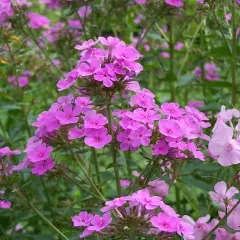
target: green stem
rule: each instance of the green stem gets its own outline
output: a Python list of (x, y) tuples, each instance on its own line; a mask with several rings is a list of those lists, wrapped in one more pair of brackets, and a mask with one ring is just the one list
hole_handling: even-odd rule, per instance
[(48, 207), (50, 211), (52, 219), (54, 224), (56, 224), (56, 219), (55, 219), (53, 210), (52, 210), (50, 197), (46, 186), (43, 177), (40, 177), (40, 181), (44, 191), (47, 201)]
[(131, 165), (131, 152), (129, 149), (128, 152), (126, 154), (126, 163), (127, 167), (128, 175), (130, 182), (132, 180), (132, 176)]
[(100, 176), (99, 167), (98, 163), (96, 150), (93, 148), (92, 149), (92, 159), (94, 163), (95, 167), (95, 169), (97, 177), (98, 184), (101, 186), (101, 180)]
[(37, 215), (52, 228), (62, 237), (66, 240), (71, 240), (68, 238), (57, 228), (46, 218), (45, 218), (43, 214), (42, 216), (42, 213), (36, 208), (35, 207), (21, 192), (17, 191), (17, 194), (26, 201), (28, 202), (28, 204)]
[(173, 78), (174, 74), (174, 38), (173, 40), (174, 36), (173, 21), (173, 16), (171, 16), (170, 23), (170, 36), (169, 40), (170, 54), (170, 68), (171, 78), (173, 79), (170, 79), (171, 83), (171, 101), (174, 102), (175, 100), (175, 79)]
[[(204, 60), (204, 56), (201, 56), (201, 80), (203, 84), (205, 81), (206, 81), (205, 74), (204, 63), (205, 65)], [(202, 28), (200, 32), (201, 47), (201, 51), (204, 52), (204, 48), (205, 44), (204, 39), (204, 28)], [(206, 89), (204, 85), (203, 85), (203, 89), (204, 101), (205, 103)]]
[(204, 25), (205, 19), (202, 19), (202, 20), (198, 26), (189, 45), (187, 52), (185, 56), (182, 64), (178, 73), (178, 78), (180, 77), (185, 66), (187, 62), (189, 55), (191, 49), (196, 37), (197, 37), (198, 33), (202, 27), (203, 23)]
[(220, 227), (218, 226), (222, 226), (221, 225), (227, 218), (237, 207), (240, 203), (240, 200), (238, 200), (238, 201), (228, 213), (226, 214), (225, 215), (213, 229), (207, 234), (203, 240), (207, 240), (211, 235), (212, 234), (213, 234), (216, 229)]
[(232, 0), (232, 61), (231, 67), (232, 73), (232, 103), (235, 107), (237, 100), (236, 96), (237, 94), (236, 76), (236, 65), (237, 51), (236, 26), (236, 17), (235, 10), (236, 6), (235, 4), (236, 0)]
[[(231, 50), (228, 43), (223, 30), (222, 26), (218, 20), (217, 16), (215, 12), (215, 10), (210, 4), (209, 6), (211, 11), (213, 15), (215, 21), (218, 26), (219, 29), (226, 45), (229, 53), (231, 56)], [(235, 0), (231, 0), (233, 1)]]
[(176, 206), (178, 214), (181, 214), (181, 209), (180, 202), (181, 204), (180, 199), (180, 192), (178, 187), (176, 186), (178, 185), (175, 185), (175, 189), (176, 201)]
[(107, 105), (108, 124), (108, 128), (109, 132), (112, 137), (111, 148), (113, 164), (115, 177), (117, 189), (118, 194), (119, 198), (122, 194), (120, 183), (120, 179), (118, 170), (117, 166), (116, 153), (117, 155), (116, 149), (114, 145), (114, 139), (112, 127), (112, 116), (110, 102), (108, 102)]

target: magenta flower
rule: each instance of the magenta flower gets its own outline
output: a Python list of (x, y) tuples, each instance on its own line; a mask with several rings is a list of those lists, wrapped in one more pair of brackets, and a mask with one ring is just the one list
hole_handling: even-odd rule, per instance
[(105, 204), (106, 206), (102, 208), (101, 207), (101, 212), (107, 212), (113, 209), (115, 209), (123, 206), (127, 201), (129, 197), (128, 196), (126, 200), (126, 197), (119, 197), (121, 198), (116, 198), (111, 201), (107, 201)]
[(77, 80), (79, 75), (77, 71), (78, 70), (73, 69), (72, 71), (68, 73), (66, 78), (63, 80), (59, 80), (57, 84), (58, 90), (61, 91), (67, 89), (73, 85), (76, 81)]
[(12, 84), (14, 86), (18, 86), (18, 84), (20, 88), (21, 86), (21, 88), (29, 84), (28, 77), (24, 76), (19, 76), (17, 80), (15, 76), (12, 76), (8, 78), (8, 82)]
[(165, 213), (160, 212), (157, 216), (153, 216), (150, 220), (150, 221), (154, 227), (155, 227), (162, 231), (167, 232), (176, 232), (177, 230), (178, 222), (179, 220), (177, 218), (173, 217), (171, 217)]
[(32, 12), (29, 12), (27, 16), (30, 20), (28, 24), (29, 27), (32, 28), (36, 29), (39, 28), (45, 27), (50, 25), (51, 21), (46, 17), (36, 13)]
[(198, 2), (202, 4), (202, 2), (203, 4), (205, 0), (195, 0)]
[(76, 107), (77, 105), (79, 109), (80, 107), (81, 109), (81, 113), (86, 113), (89, 109), (93, 108), (93, 105), (91, 105), (91, 101), (89, 97), (77, 97), (75, 100)]
[(137, 150), (137, 147), (134, 147), (132, 144), (132, 139), (129, 138), (129, 133), (130, 135), (131, 130), (126, 130), (123, 132), (119, 132), (117, 136), (117, 141), (121, 143), (120, 145), (120, 149), (123, 151), (127, 151), (128, 150), (132, 151), (132, 152)]
[(135, 110), (134, 109), (133, 113), (128, 115), (130, 117), (134, 120), (141, 122), (143, 122), (145, 124), (150, 124), (152, 127), (155, 120), (159, 120), (160, 119), (160, 115), (158, 114), (156, 114), (156, 112), (152, 110), (147, 110), (145, 111), (141, 108), (139, 108)]
[(159, 196), (163, 198), (164, 197), (168, 195), (169, 191), (169, 185), (164, 181), (158, 179), (151, 181), (149, 181), (147, 190), (148, 189), (151, 192), (158, 194)]
[(92, 47), (93, 46), (94, 46), (98, 43), (98, 39), (97, 41), (94, 41), (91, 39), (85, 42), (81, 45), (77, 45), (76, 44), (75, 49), (80, 50), (82, 51)]
[(183, 6), (184, 4), (185, 3), (181, 0), (165, 0), (166, 3), (172, 6), (179, 7)]
[(218, 123), (218, 126), (216, 130), (215, 130), (211, 140), (210, 140), (208, 148), (211, 154), (212, 154), (217, 157), (217, 160), (221, 166), (229, 166), (235, 164), (239, 164), (240, 162), (240, 143), (234, 139), (232, 139), (234, 134), (232, 128), (227, 126), (224, 122), (222, 122), (222, 121)]
[(52, 158), (48, 158), (48, 159), (34, 163), (34, 167), (32, 169), (32, 174), (39, 175), (39, 176), (43, 175), (49, 170), (53, 168), (54, 168), (55, 164), (55, 163)]
[(105, 66), (105, 68), (99, 69), (94, 76), (94, 79), (98, 81), (103, 82), (103, 85), (106, 87), (111, 87), (113, 85), (113, 81), (116, 81), (117, 79), (117, 77), (115, 73), (109, 66)]
[(85, 133), (84, 129), (79, 129), (79, 128), (75, 126), (74, 128), (73, 126), (73, 128), (69, 130), (69, 134), (68, 139), (70, 140), (74, 139), (81, 138), (85, 135)]
[(93, 215), (92, 214), (88, 214), (86, 211), (82, 211), (84, 212), (81, 212), (77, 215), (72, 218), (73, 223), (74, 227), (80, 227), (84, 226), (85, 227), (89, 226), (93, 218)]
[(107, 38), (107, 39), (103, 37), (100, 37), (98, 38), (100, 42), (103, 46), (108, 46), (110, 48), (114, 47), (116, 45), (120, 42), (120, 39), (116, 37), (111, 37), (111, 36)]
[(101, 63), (100, 60), (95, 57), (93, 57), (90, 62), (89, 64), (85, 63), (80, 63), (80, 64), (77, 70), (79, 74), (80, 75), (84, 77), (85, 76), (89, 76), (94, 74), (98, 72), (96, 71), (99, 71), (101, 67)]
[(90, 5), (86, 6), (83, 6), (78, 9), (78, 15), (82, 18), (87, 18), (90, 14), (92, 11), (92, 9)]
[(125, 188), (131, 186), (131, 182), (128, 180), (120, 179), (120, 183), (121, 187)]
[(182, 42), (177, 42), (174, 47), (175, 50), (180, 51), (184, 48), (184, 43)]
[(151, 196), (148, 190), (144, 189), (145, 190), (140, 190), (135, 193), (132, 195), (133, 199), (143, 205), (148, 210), (156, 209), (157, 208), (161, 205), (162, 199), (161, 197), (155, 196)]
[(94, 112), (92, 112), (88, 114), (85, 119), (84, 123), (84, 127), (87, 128), (100, 129), (104, 127), (108, 122), (108, 120), (101, 114), (97, 114)]
[(232, 197), (236, 194), (240, 192), (234, 187), (230, 187), (227, 191), (227, 184), (223, 181), (220, 182), (216, 183), (214, 187), (215, 192), (210, 191), (209, 194), (212, 200), (217, 202), (225, 204), (226, 200), (228, 201), (232, 199)]
[(160, 132), (161, 133), (166, 136), (174, 138), (177, 138), (181, 136), (182, 135), (180, 127), (177, 121), (172, 119), (163, 119), (159, 121), (158, 124)]
[(144, 127), (140, 127), (139, 129), (131, 131), (129, 135), (129, 137), (132, 141), (133, 148), (134, 147), (139, 147), (140, 145), (147, 146), (148, 146), (150, 142), (150, 138), (149, 138), (152, 134), (152, 132), (146, 128)]
[(160, 55), (160, 57), (165, 58), (170, 58), (170, 54), (167, 52), (162, 52)]
[(78, 20), (74, 20), (70, 19), (68, 21), (68, 25), (71, 27), (77, 28), (81, 28), (82, 27), (82, 23)]
[(156, 143), (158, 144), (152, 144), (152, 149), (153, 147), (152, 154), (153, 155), (166, 155), (168, 152), (170, 148), (169, 147), (164, 140), (160, 140)]
[(114, 56), (118, 59), (126, 60), (131, 62), (132, 61), (138, 60), (140, 57), (140, 55), (138, 51), (133, 47), (129, 46), (129, 47), (121, 45), (123, 44), (118, 44), (114, 50), (113, 53)]
[(142, 4), (146, 4), (147, 2), (147, 0), (134, 0), (137, 2), (135, 3)]
[(0, 200), (0, 208), (6, 209), (11, 208), (12, 203), (7, 201), (2, 200), (1, 202)]
[(62, 125), (64, 125), (72, 123), (76, 123), (79, 119), (80, 109), (78, 107), (74, 107), (70, 104), (64, 106), (63, 111), (60, 110), (56, 112), (55, 117), (59, 120)]
[(10, 150), (10, 148), (8, 147), (3, 147), (5, 148), (0, 148), (0, 157), (5, 156), (17, 155), (21, 154), (21, 151), (19, 150)]
[(86, 133), (85, 144), (91, 147), (93, 147), (97, 149), (101, 148), (108, 144), (110, 141), (111, 143), (112, 138), (111, 136), (107, 134), (107, 130), (106, 128), (103, 128), (99, 129), (86, 129)]
[(32, 162), (36, 162), (46, 160), (49, 156), (52, 151), (52, 147), (50, 146), (48, 146), (44, 143), (35, 143), (31, 148), (27, 150), (28, 152), (28, 156), (31, 161)]
[(95, 215), (92, 220), (91, 223), (93, 226), (88, 227), (88, 229), (92, 231), (96, 231), (98, 232), (102, 230), (108, 226), (111, 222), (112, 221), (111, 214), (112, 213), (108, 212), (104, 214), (103, 217), (98, 216), (100, 215)]
[(184, 109), (180, 109), (179, 106), (179, 104), (175, 103), (163, 103), (161, 106), (161, 113), (168, 116), (177, 118), (181, 116), (185, 113)]

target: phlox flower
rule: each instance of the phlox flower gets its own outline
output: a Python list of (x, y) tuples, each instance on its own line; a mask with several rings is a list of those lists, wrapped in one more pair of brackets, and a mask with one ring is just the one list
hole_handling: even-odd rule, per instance
[(172, 6), (179, 7), (183, 6), (184, 4), (185, 3), (181, 0), (165, 0), (166, 3)]
[(3, 147), (5, 148), (0, 148), (0, 157), (5, 156), (17, 155), (21, 154), (21, 151), (19, 150), (12, 150), (8, 147)]
[(123, 46), (122, 44), (118, 44), (114, 50), (113, 53), (114, 56), (118, 59), (126, 60), (131, 62), (134, 61), (138, 60), (140, 58), (140, 54), (139, 53), (134, 47), (128, 46)]
[(177, 42), (174, 47), (175, 50), (180, 51), (184, 48), (184, 43), (182, 42)]
[(68, 139), (70, 140), (74, 139), (81, 138), (85, 135), (85, 130), (83, 129), (79, 129), (79, 128), (75, 126), (74, 128), (73, 126), (73, 128), (69, 130), (69, 134)]
[(82, 51), (92, 47), (93, 46), (94, 46), (98, 43), (98, 39), (97, 41), (93, 41), (92, 39), (89, 40), (85, 42), (81, 44), (83, 45), (77, 45), (76, 44), (75, 49), (80, 50)]
[(147, 2), (147, 0), (134, 0), (137, 2), (135, 3), (142, 4), (146, 4)]
[(84, 127), (87, 128), (99, 129), (104, 128), (102, 127), (108, 123), (108, 120), (101, 114), (97, 114), (94, 112), (92, 112), (88, 114), (85, 119), (84, 123)]
[(124, 130), (123, 132), (119, 132), (117, 136), (117, 141), (120, 142), (120, 148), (122, 151), (126, 151), (128, 150), (132, 151), (132, 152), (137, 150), (137, 147), (134, 147), (132, 144), (132, 139), (130, 139), (129, 135), (131, 131), (131, 130), (127, 129), (129, 130)]
[(91, 105), (91, 101), (89, 97), (77, 97), (75, 100), (75, 104), (79, 107), (77, 108), (81, 108), (81, 113), (89, 112), (88, 111), (88, 110), (93, 108), (93, 105)]
[(144, 127), (140, 127), (139, 129), (131, 131), (129, 135), (129, 137), (132, 141), (133, 148), (134, 147), (139, 147), (140, 145), (147, 146), (148, 146), (150, 142), (150, 138), (149, 138), (152, 134), (152, 132), (146, 128)]
[(72, 218), (72, 220), (74, 227), (82, 227), (82, 226), (86, 227), (90, 225), (93, 218), (93, 214), (89, 214), (85, 211), (80, 212), (78, 215), (77, 215)]
[(113, 85), (113, 81), (116, 81), (117, 79), (117, 77), (114, 71), (107, 65), (105, 67), (98, 70), (94, 76), (94, 79), (98, 81), (103, 82), (103, 85), (106, 87), (112, 87)]
[(6, 209), (11, 208), (12, 203), (8, 201), (3, 201), (5, 200), (1, 201), (0, 202), (0, 208)]
[(167, 232), (175, 232), (177, 231), (178, 221), (179, 221), (178, 218), (172, 217), (171, 217), (165, 213), (162, 212), (157, 215), (158, 216), (153, 216), (150, 220), (151, 224), (155, 227), (162, 231)]
[(88, 230), (95, 231), (99, 232), (100, 231), (107, 227), (111, 222), (112, 221), (111, 214), (112, 213), (108, 212), (104, 214), (103, 217), (98, 216), (100, 215), (95, 215), (92, 220), (91, 222), (92, 226), (90, 226), (89, 225)]
[(159, 120), (160, 119), (160, 115), (156, 113), (156, 112), (152, 110), (148, 110), (148, 108), (145, 112), (142, 108), (137, 108), (139, 109), (135, 109), (132, 114), (126, 114), (134, 120), (141, 122), (143, 122), (145, 124), (151, 124), (151, 125), (153, 124), (155, 120)]
[(108, 46), (109, 48), (113, 47), (120, 42), (120, 39), (116, 37), (112, 37), (110, 36), (106, 38), (102, 37), (100, 37), (98, 38), (102, 45), (104, 46)]
[(131, 182), (128, 180), (120, 179), (120, 183), (121, 187), (125, 188), (131, 186)]
[(240, 143), (234, 139), (233, 138), (233, 129), (225, 124), (224, 122), (220, 121), (219, 121), (216, 129), (215, 130), (213, 135), (209, 143), (208, 150), (209, 148), (210, 153), (217, 157), (217, 160), (221, 166), (229, 166), (231, 165), (240, 163)]
[(166, 155), (168, 152), (170, 148), (169, 147), (164, 140), (160, 140), (156, 143), (158, 144), (152, 144), (152, 149), (153, 147), (152, 154), (153, 155)]
[(48, 159), (34, 163), (34, 165), (32, 169), (32, 174), (38, 175), (40, 176), (45, 174), (48, 170), (52, 169), (55, 165), (55, 163), (52, 158), (48, 158)]
[(56, 112), (55, 117), (59, 120), (60, 124), (64, 125), (72, 123), (76, 123), (79, 119), (79, 115), (81, 110), (77, 107), (78, 106), (74, 107), (70, 104), (64, 106), (63, 111), (60, 110)]
[(179, 104), (175, 103), (163, 103), (161, 106), (161, 113), (168, 116), (177, 118), (181, 116), (185, 113), (184, 109), (180, 109), (179, 106)]
[(96, 73), (100, 70), (101, 66), (101, 64), (100, 60), (95, 57), (91, 58), (91, 60), (89, 64), (85, 63), (80, 63), (80, 64), (77, 69), (78, 72), (80, 76), (88, 76), (92, 75)]
[(142, 190), (140, 190), (133, 194), (132, 197), (134, 200), (141, 204), (148, 210), (150, 210), (158, 208), (162, 201), (162, 198), (157, 196), (151, 196), (150, 192), (146, 189)]
[(32, 28), (36, 29), (44, 27), (49, 26), (51, 22), (48, 18), (39, 14), (32, 12), (31, 12), (27, 14), (27, 16), (30, 20), (28, 24), (29, 27)]
[(89, 16), (92, 11), (92, 9), (90, 5), (86, 5), (88, 6), (83, 6), (78, 9), (78, 15), (82, 18), (87, 18)]
[(217, 202), (220, 203), (225, 203), (227, 199), (227, 201), (231, 200), (233, 196), (240, 192), (234, 187), (230, 187), (227, 191), (227, 184), (223, 181), (216, 183), (214, 187), (215, 192), (210, 191), (209, 194), (212, 200)]
[(172, 119), (161, 119), (163, 120), (159, 120), (158, 124), (160, 133), (161, 133), (166, 136), (174, 138), (177, 138), (181, 136), (182, 134), (181, 129), (177, 121)]
[(28, 77), (24, 76), (19, 76), (16, 80), (16, 77), (14, 76), (12, 76), (8, 78), (8, 82), (12, 84), (14, 86), (18, 86), (19, 84), (19, 87), (23, 88), (25, 86), (29, 84)]
[(70, 19), (68, 21), (68, 25), (71, 27), (77, 28), (81, 28), (82, 27), (82, 23), (78, 20), (74, 20)]
[(47, 146), (45, 143), (41, 143), (37, 142), (37, 143), (32, 144), (30, 148), (29, 146), (27, 150), (28, 155), (27, 155), (31, 162), (36, 162), (46, 160), (49, 156), (52, 151), (52, 147), (51, 146)]
[(162, 52), (160, 55), (160, 57), (165, 58), (170, 58), (170, 53), (166, 52)]
[(159, 179), (155, 179), (157, 180), (149, 181), (147, 189), (151, 192), (154, 193), (158, 194), (159, 196), (163, 198), (164, 197), (168, 195), (169, 190), (169, 186), (166, 182)]
[(111, 201), (107, 201), (105, 204), (105, 208), (104, 206), (101, 210), (101, 212), (106, 212), (111, 210), (112, 209), (118, 208), (123, 206), (127, 201), (126, 197), (119, 197), (121, 198), (116, 198)]
[(112, 138), (111, 136), (107, 134), (107, 129), (105, 128), (102, 128), (98, 129), (86, 129), (86, 133), (85, 144), (91, 147), (93, 147), (97, 149), (101, 148), (108, 144), (110, 141), (111, 143)]

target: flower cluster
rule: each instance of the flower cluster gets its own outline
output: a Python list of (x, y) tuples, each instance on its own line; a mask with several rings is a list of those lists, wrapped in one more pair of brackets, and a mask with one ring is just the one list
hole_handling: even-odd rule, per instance
[[(174, 209), (165, 203), (161, 197), (152, 195), (147, 188), (136, 192), (129, 196), (122, 197), (113, 199), (112, 201), (107, 201), (101, 211), (105, 213), (102, 218), (98, 215), (93, 216), (93, 215), (86, 212), (80, 212), (79, 215), (73, 217), (73, 222), (75, 227), (84, 227), (85, 229), (80, 236), (82, 238), (95, 232), (97, 232), (106, 236), (116, 235), (121, 236), (131, 236), (131, 234), (140, 232), (143, 236), (146, 235), (163, 237), (170, 236), (177, 234), (181, 236), (192, 238), (193, 231), (193, 227), (177, 214)], [(115, 212), (117, 216), (113, 221), (110, 217), (110, 212), (111, 210)], [(107, 229), (104, 233), (100, 231)]]
[[(218, 72), (217, 73), (217, 68), (215, 64), (211, 63), (206, 63), (204, 66), (204, 72), (205, 76), (204, 77), (209, 81), (216, 81), (220, 80), (220, 76)], [(197, 77), (201, 77), (202, 75), (202, 69), (200, 67), (196, 67), (193, 71), (193, 74), (197, 76)]]
[(208, 140), (208, 136), (204, 135), (202, 128), (208, 128), (210, 124), (207, 117), (201, 112), (195, 108), (186, 106), (185, 109), (179, 107), (178, 103), (163, 103), (160, 107), (156, 105), (153, 94), (148, 90), (144, 89), (136, 93), (136, 95), (132, 96), (130, 100), (130, 105), (133, 110), (118, 110), (113, 113), (120, 119), (116, 140), (120, 143), (120, 149), (124, 151), (130, 150), (135, 151), (141, 146), (152, 146), (152, 155), (162, 156), (165, 155), (171, 158), (179, 158), (184, 159), (192, 156), (201, 160), (204, 160), (204, 155), (193, 140), (200, 139), (198, 138)]
[[(100, 36), (97, 41), (89, 40), (81, 45), (77, 45), (75, 48), (81, 51), (81, 57), (79, 62), (75, 68), (70, 72), (69, 72), (64, 80), (60, 80), (57, 85), (60, 92), (61, 91), (74, 85), (78, 78), (84, 79), (85, 83), (81, 88), (80, 91), (86, 92), (94, 88), (100, 95), (106, 94), (106, 92), (112, 96), (116, 91), (120, 92), (126, 89), (131, 89), (133, 84), (132, 77), (142, 71), (142, 66), (136, 62), (141, 56), (135, 48), (131, 46), (127, 46), (124, 42), (117, 38), (111, 37), (105, 38)], [(101, 44), (103, 48), (94, 48), (97, 44)]]
[(26, 70), (22, 72), (24, 73), (23, 74), (22, 76), (18, 76), (17, 78), (14, 76), (12, 76), (8, 78), (8, 82), (14, 86), (18, 86), (22, 88), (28, 85), (29, 83), (29, 76), (32, 76), (32, 73), (30, 71)]
[[(240, 113), (237, 109), (232, 109), (228, 110), (223, 106), (220, 113), (217, 116), (217, 120), (215, 125), (212, 131), (213, 134), (209, 143), (209, 150), (213, 158), (217, 159), (218, 163), (224, 166), (229, 166), (235, 164), (240, 164), (240, 143), (239, 139), (240, 125), (239, 123)], [(233, 126), (233, 122), (237, 119), (237, 123), (236, 127)]]

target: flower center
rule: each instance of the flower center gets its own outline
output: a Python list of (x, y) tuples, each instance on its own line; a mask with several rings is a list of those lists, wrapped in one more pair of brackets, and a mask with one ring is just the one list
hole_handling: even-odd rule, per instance
[(229, 143), (225, 145), (225, 147), (226, 151), (230, 152), (231, 150), (232, 152), (233, 148), (232, 144)]

